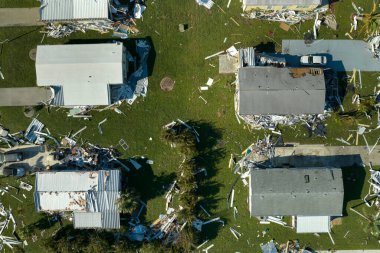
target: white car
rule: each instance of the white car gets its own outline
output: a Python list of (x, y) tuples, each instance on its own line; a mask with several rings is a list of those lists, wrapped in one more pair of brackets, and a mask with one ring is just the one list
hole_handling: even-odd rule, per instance
[(300, 60), (300, 64), (303, 65), (307, 65), (312, 66), (314, 65), (319, 66), (323, 66), (327, 64), (327, 58), (325, 56), (311, 55), (304, 55), (306, 56), (301, 56)]

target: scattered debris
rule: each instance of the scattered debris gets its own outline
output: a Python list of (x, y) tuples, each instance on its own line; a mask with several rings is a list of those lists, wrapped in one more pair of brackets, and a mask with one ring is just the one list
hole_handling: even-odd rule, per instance
[(195, 0), (198, 5), (206, 7), (207, 9), (211, 9), (214, 4), (215, 3), (211, 0)]
[(22, 181), (20, 181), (20, 183), (19, 188), (29, 191), (31, 191), (33, 187), (31, 187), (33, 186)]
[(30, 143), (41, 144), (46, 140), (43, 139), (38, 137), (38, 135), (34, 132), (41, 132), (44, 127), (44, 124), (39, 121), (35, 118), (34, 118), (28, 127), (24, 135), (24, 136)]
[(102, 134), (103, 134), (103, 132), (101, 126), (103, 124), (107, 121), (107, 118), (105, 118), (105, 119), (99, 122), (97, 126), (98, 126), (99, 133)]
[(203, 226), (210, 223), (218, 221), (219, 222), (223, 224), (224, 227), (224, 222), (219, 218), (221, 217), (217, 217), (207, 221), (203, 221), (199, 219), (195, 219), (192, 223), (192, 225), (196, 230), (200, 232), (201, 230), (202, 232), (202, 226)]
[(207, 100), (205, 99), (201, 96), (198, 97), (202, 100), (203, 100), (204, 103), (207, 104)]
[(1, 66), (0, 69), (0, 77), (3, 81), (5, 79), (3, 74), (1, 70)]

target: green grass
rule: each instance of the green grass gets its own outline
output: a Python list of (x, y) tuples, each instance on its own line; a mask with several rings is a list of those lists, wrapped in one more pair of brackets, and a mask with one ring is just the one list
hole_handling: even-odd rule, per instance
[[(348, 249), (378, 248), (378, 244), (373, 238), (366, 243), (368, 235), (363, 231), (364, 221), (350, 212), (343, 220), (343, 224), (333, 228), (333, 236), (336, 243), (334, 248), (326, 234), (319, 237), (312, 235), (300, 235), (291, 230), (274, 225), (258, 225), (255, 219), (249, 219), (246, 201), (248, 189), (237, 183), (235, 202), (239, 211), (238, 220), (234, 221), (232, 211), (227, 209), (226, 198), (234, 179), (234, 175), (228, 168), (229, 153), (239, 153), (259, 137), (263, 137), (264, 131), (248, 131), (244, 126), (237, 123), (234, 114), (233, 100), (234, 88), (227, 84), (235, 79), (233, 75), (223, 76), (218, 74), (218, 69), (208, 64), (218, 65), (217, 58), (205, 61), (204, 57), (225, 49), (237, 42), (241, 42), (238, 47), (252, 46), (273, 42), (265, 36), (270, 32), (274, 33), (276, 50), (281, 50), (277, 43), (281, 43), (281, 39), (302, 39), (301, 34), (312, 28), (312, 20), (299, 25), (301, 33), (280, 30), (279, 23), (246, 20), (240, 17), (240, 1), (232, 1), (230, 9), (226, 9), (227, 0), (216, 2), (226, 11), (226, 15), (215, 6), (210, 11), (195, 4), (195, 0), (185, 1), (168, 0), (164, 1), (147, 1), (148, 6), (143, 21), (138, 21), (138, 27), (141, 32), (136, 38), (150, 37), (155, 53), (153, 71), (149, 79), (149, 90), (146, 99), (139, 98), (132, 106), (124, 105), (120, 108), (127, 116), (119, 115), (112, 111), (94, 112), (91, 121), (68, 118), (64, 109), (59, 110), (53, 109), (48, 113), (46, 109), (39, 111), (39, 118), (55, 136), (61, 137), (71, 130), (79, 130), (82, 126), (87, 126), (81, 137), (95, 143), (106, 146), (117, 145), (118, 139), (123, 138), (131, 147), (123, 154), (124, 158), (141, 155), (154, 160), (154, 165), (145, 172), (132, 172), (131, 178), (138, 180), (149, 207), (144, 218), (148, 222), (156, 219), (164, 210), (165, 205), (163, 197), (157, 193), (159, 188), (168, 185), (181, 160), (179, 153), (163, 142), (160, 137), (161, 126), (177, 118), (204, 122), (204, 129), (200, 129), (204, 141), (211, 137), (215, 129), (221, 132), (221, 137), (216, 146), (223, 149), (225, 155), (207, 166), (210, 176), (204, 185), (210, 185), (203, 194), (214, 200), (203, 204), (213, 216), (221, 216), (227, 223), (225, 227), (218, 230), (215, 224), (206, 225), (203, 238), (208, 237), (215, 246), (213, 252), (259, 252), (258, 245), (274, 238), (279, 242), (284, 242), (289, 239), (300, 239), (302, 245), (309, 245), (316, 249), (341, 248)], [(28, 52), (41, 42), (42, 36), (37, 27), (19, 28), (0, 28), (0, 41), (8, 38), (12, 41), (3, 45), (0, 57), (0, 64), (5, 77), (4, 81), (0, 80), (0, 87), (35, 86), (35, 77), (34, 62), (29, 59)], [(347, 138), (350, 130), (357, 129), (356, 123), (342, 121), (334, 114), (327, 122), (328, 138), (307, 138), (304, 126), (297, 126), (295, 131), (288, 128), (283, 128), (285, 142), (316, 143), (323, 143), (327, 145), (342, 145), (334, 139), (338, 137)], [(26, 198), (22, 204), (8, 196), (0, 198), (5, 206), (11, 205), (13, 209), (22, 208), (20, 212), (14, 212), (17, 221), (23, 220), (26, 225), (34, 223), (44, 216), (35, 213), (31, 193)], [(340, 30), (335, 33), (323, 27), (319, 39), (332, 39), (335, 35), (340, 39), (345, 39), (344, 34), (350, 29), (349, 18), (352, 11), (351, 2), (337, 3), (335, 8)], [(10, 128), (12, 132), (24, 130), (31, 121), (23, 116), (22, 108), (0, 108), (0, 123)], [(111, 38), (107, 35), (90, 32), (85, 34), (77, 33), (63, 39), (45, 38), (42, 44), (63, 44), (74, 40)], [(377, 84), (377, 73), (363, 73), (363, 95), (369, 94)], [(347, 208), (361, 202), (358, 194), (365, 195), (368, 185), (353, 184), (346, 190), (356, 189), (357, 193), (349, 203)], [(169, 76), (176, 81), (174, 90), (167, 93), (160, 90), (159, 83), (164, 76)], [(35, 1), (12, 2), (8, 1), (0, 1), (0, 7), (33, 6)], [(219, 81), (212, 86), (210, 90), (200, 93), (197, 88), (206, 82), (209, 76)], [(40, 240), (35, 243), (29, 238), (27, 252), (41, 252), (43, 246)], [(239, 226), (238, 230), (244, 234), (238, 242), (227, 228), (235, 224)], [(352, 107), (350, 94), (343, 100), (346, 112)], [(102, 125), (104, 135), (98, 134), (97, 123), (107, 117), (108, 121)], [(179, 23), (189, 24), (190, 29), (183, 33), (178, 32)], [(370, 144), (374, 143), (379, 133), (374, 132), (367, 135)], [(13, 179), (0, 179), (0, 186), (8, 184), (17, 185)], [(370, 121), (361, 119), (360, 123), (375, 125), (375, 120)], [(269, 234), (261, 238), (261, 231), (269, 228)], [(56, 229), (57, 225), (45, 232), (46, 237)], [(362, 212), (370, 209), (363, 205), (357, 208)], [(29, 175), (26, 180), (32, 184), (35, 178)], [(365, 174), (358, 170), (353, 172), (359, 177)], [(205, 104), (199, 98), (200, 94), (209, 102)], [(351, 230), (347, 240), (343, 237), (347, 230)], [(237, 26), (229, 18), (234, 18), (241, 26)], [(222, 43), (227, 36), (227, 43)], [(368, 4), (362, 8), (370, 8)], [(360, 146), (365, 144), (360, 140)]]
[(24, 8), (39, 7), (40, 5), (40, 1), (34, 0), (15, 0), (11, 1), (5, 0), (0, 0), (0, 8)]

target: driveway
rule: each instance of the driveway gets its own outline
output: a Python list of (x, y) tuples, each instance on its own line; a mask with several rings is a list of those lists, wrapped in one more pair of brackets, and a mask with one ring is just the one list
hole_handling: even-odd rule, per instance
[(322, 167), (326, 166), (343, 167), (347, 167), (364, 164), (368, 164), (370, 162), (374, 165), (380, 165), (380, 146), (376, 146), (370, 155), (366, 146), (335, 146), (313, 145), (296, 145), (292, 147), (275, 147), (275, 157), (273, 160), (274, 165), (278, 167), (288, 166), (301, 167)]
[(36, 7), (38, 8), (0, 8), (0, 27), (24, 26), (40, 26), (44, 25), (44, 23), (40, 21), (40, 16), (39, 12), (40, 8)]
[(52, 166), (58, 164), (59, 162), (51, 159), (52, 157), (48, 155), (52, 152), (47, 151), (45, 147), (44, 146), (28, 145), (25, 145), (21, 146), (16, 146), (12, 148), (8, 149), (0, 149), (0, 152), (7, 152), (14, 151), (21, 152), (23, 155), (23, 161), (12, 163), (7, 164), (6, 166), (10, 165), (12, 166), (19, 165), (29, 171), (33, 171), (31, 170), (36, 167), (38, 168), (45, 169), (47, 165), (48, 166)]

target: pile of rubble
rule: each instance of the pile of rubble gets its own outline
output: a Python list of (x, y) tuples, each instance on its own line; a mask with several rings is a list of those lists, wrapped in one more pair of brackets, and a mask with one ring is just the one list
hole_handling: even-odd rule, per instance
[(302, 21), (314, 19), (317, 13), (319, 13), (327, 11), (327, 7), (322, 7), (317, 9), (312, 12), (308, 12), (288, 10), (275, 11), (255, 10), (251, 12), (247, 13), (243, 13), (242, 16), (250, 19), (254, 19), (270, 21), (283, 22), (292, 25), (292, 24), (296, 24)]
[(232, 155), (229, 163), (229, 167), (234, 169), (234, 174), (238, 174), (245, 178), (245, 174), (251, 169), (255, 169), (261, 167), (271, 167), (271, 160), (275, 154), (275, 147), (277, 143), (281, 141), (281, 138), (277, 139), (277, 141), (273, 143), (271, 136), (267, 135), (264, 139), (256, 141), (258, 142), (253, 143), (246, 149), (242, 153), (242, 158), (238, 161), (236, 163)]
[(328, 114), (308, 115), (240, 115), (236, 115), (254, 129), (264, 129), (275, 130), (278, 125), (282, 125), (291, 126), (299, 123), (304, 122), (309, 126), (313, 125), (316, 120), (320, 121), (324, 121), (329, 115)]
[(275, 242), (272, 240), (266, 244), (262, 244), (261, 247), (262, 253), (310, 253), (314, 252), (313, 250), (309, 250), (301, 247), (298, 239), (294, 240), (290, 240), (285, 243), (279, 244)]
[[(371, 163), (369, 164), (370, 168), (370, 178), (368, 182), (369, 182), (369, 189), (367, 194), (364, 198), (364, 202), (370, 207), (374, 205), (378, 207), (379, 209), (379, 216), (380, 214), (380, 171), (374, 170), (372, 167)], [(370, 197), (374, 197), (374, 199), (372, 201), (366, 200)]]

